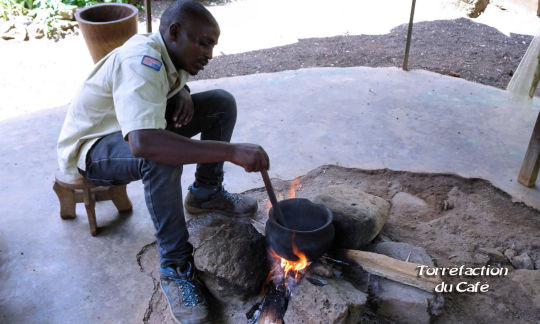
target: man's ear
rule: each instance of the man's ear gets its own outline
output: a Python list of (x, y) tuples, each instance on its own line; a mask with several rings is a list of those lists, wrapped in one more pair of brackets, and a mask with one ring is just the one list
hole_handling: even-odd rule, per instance
[(174, 23), (169, 26), (169, 34), (171, 37), (171, 38), (175, 40), (179, 38), (178, 37), (180, 33), (181, 28), (179, 24), (178, 23)]

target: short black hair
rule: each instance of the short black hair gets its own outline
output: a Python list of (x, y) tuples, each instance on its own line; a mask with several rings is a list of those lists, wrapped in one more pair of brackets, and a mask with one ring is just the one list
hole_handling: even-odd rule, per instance
[(170, 5), (168, 9), (162, 14), (159, 29), (160, 33), (164, 35), (171, 24), (177, 23), (181, 23), (183, 21), (194, 18), (206, 23), (212, 24), (218, 26), (217, 22), (210, 12), (203, 6), (200, 2), (191, 0), (177, 0)]

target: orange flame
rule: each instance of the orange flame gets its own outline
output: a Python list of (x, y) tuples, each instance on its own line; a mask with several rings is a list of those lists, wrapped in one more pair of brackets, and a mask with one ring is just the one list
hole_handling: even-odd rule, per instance
[(266, 206), (266, 215), (270, 214), (269, 213), (270, 208), (271, 210), (272, 205), (269, 199)]
[(279, 256), (275, 251), (271, 250), (270, 252), (273, 257), (280, 261), (280, 266), (284, 273), (283, 278), (287, 278), (290, 272), (294, 272), (294, 279), (298, 279), (300, 271), (306, 268), (310, 264), (305, 254), (298, 250), (294, 244), (292, 245), (293, 253), (298, 257), (299, 261), (294, 261), (288, 260)]
[(300, 259), (297, 261), (292, 261), (282, 258), (281, 259), (281, 266), (284, 271), (284, 277), (286, 278), (288, 274), (290, 271), (294, 271), (294, 278), (298, 280), (299, 271), (300, 271), (306, 268), (308, 264), (308, 260), (306, 256), (302, 252), (298, 250), (294, 244), (293, 243), (292, 249), (293, 247), (293, 253)]
[(295, 198), (296, 196), (296, 191), (300, 183), (300, 179), (301, 178), (297, 177), (296, 178), (292, 180), (290, 189), (289, 190), (288, 198)]

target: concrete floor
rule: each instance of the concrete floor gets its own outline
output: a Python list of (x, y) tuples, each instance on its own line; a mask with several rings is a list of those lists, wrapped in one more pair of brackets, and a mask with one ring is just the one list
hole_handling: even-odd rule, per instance
[[(290, 179), (323, 164), (332, 164), (365, 169), (385, 168), (421, 172), (455, 173), (465, 177), (480, 177), (488, 180), (514, 198), (536, 208), (540, 208), (539, 188), (528, 189), (515, 182), (538, 111), (517, 107), (508, 102), (502, 90), (424, 71), (404, 72), (394, 68), (357, 68), (310, 69), (195, 82), (190, 84), (193, 92), (216, 88), (226, 89), (236, 96), (239, 109), (239, 118), (233, 141), (260, 143), (271, 157), (271, 177)], [(141, 272), (137, 262), (137, 253), (147, 244), (153, 241), (153, 227), (145, 207), (141, 182), (128, 185), (128, 193), (135, 205), (132, 215), (119, 216), (110, 202), (99, 203), (97, 209), (99, 232), (97, 237), (90, 237), (84, 208), (79, 206), (76, 220), (62, 221), (59, 216), (59, 206), (51, 187), (56, 165), (55, 143), (66, 111), (66, 106), (0, 122), (0, 323), (134, 323), (142, 321), (153, 287), (151, 279)], [(226, 186), (233, 192), (264, 186), (258, 174), (247, 174), (237, 166), (226, 164)], [(193, 180), (194, 166), (186, 166), (183, 187)]]

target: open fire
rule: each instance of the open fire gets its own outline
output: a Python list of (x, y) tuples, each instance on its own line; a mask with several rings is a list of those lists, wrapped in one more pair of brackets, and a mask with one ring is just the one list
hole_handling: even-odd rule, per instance
[[(296, 260), (289, 260), (280, 256), (273, 249), (269, 248), (269, 258), (272, 264), (267, 281), (267, 290), (264, 298), (262, 302), (257, 304), (247, 313), (248, 323), (255, 324), (283, 323), (283, 317), (287, 309), (288, 302), (293, 293), (294, 289), (303, 278), (311, 262), (306, 255), (298, 248), (294, 242), (294, 234), (292, 234), (291, 241), (292, 252), (296, 256)], [(296, 198), (296, 191), (300, 185), (300, 180), (297, 176), (292, 182), (288, 192), (288, 199), (292, 198)], [(272, 205), (270, 201), (268, 201), (267, 208), (267, 216)]]
[[(298, 249), (294, 243), (292, 245), (293, 254), (297, 257), (297, 261), (288, 260), (278, 255), (274, 250), (270, 249), (269, 253), (271, 258), (273, 259), (273, 265), (271, 270), (269, 279), (273, 281), (278, 285), (282, 282), (289, 291), (291, 283), (296, 284), (303, 276), (307, 267), (309, 266), (310, 262), (304, 253)], [(287, 198), (296, 198), (296, 191), (300, 184), (300, 180), (298, 177), (293, 180), (289, 189), (288, 196)], [(294, 242), (294, 234), (292, 240)], [(270, 201), (269, 206), (270, 208)]]
[(298, 250), (294, 243), (292, 247), (294, 254), (298, 257), (298, 261), (292, 261), (281, 257), (271, 249), (269, 253), (273, 260), (274, 260), (270, 274), (270, 279), (277, 285), (282, 284), (287, 287), (290, 294), (291, 285), (296, 285), (302, 278), (307, 268), (311, 262), (307, 258), (304, 253)]
[(284, 258), (279, 257), (272, 249), (271, 254), (275, 259), (279, 259), (280, 266), (284, 273), (283, 277), (287, 278), (290, 271), (294, 272), (294, 280), (299, 278), (300, 271), (304, 270), (309, 264), (307, 257), (293, 245), (293, 251), (295, 255), (299, 258), (299, 261), (291, 261)]

